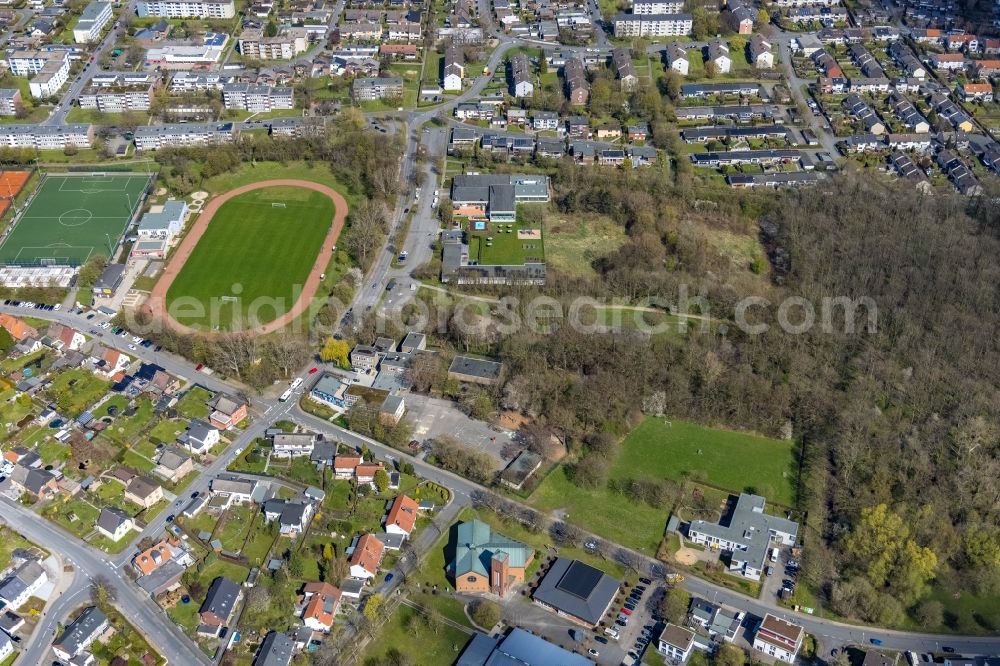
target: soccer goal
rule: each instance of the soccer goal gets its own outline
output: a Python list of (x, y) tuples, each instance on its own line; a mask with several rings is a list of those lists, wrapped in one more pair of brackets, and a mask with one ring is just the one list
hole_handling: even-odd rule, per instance
[(272, 202), (272, 204), (271, 204), (273, 208), (286, 208), (286, 204), (283, 202)]

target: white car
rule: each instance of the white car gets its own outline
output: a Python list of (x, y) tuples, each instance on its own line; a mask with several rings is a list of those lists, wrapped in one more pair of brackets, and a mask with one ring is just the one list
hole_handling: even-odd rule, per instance
[(132, 338), (133, 342), (137, 344), (143, 341), (141, 336), (133, 336)]
[(138, 350), (137, 349), (136, 345), (134, 344), (128, 344), (128, 349), (134, 351)]
[(107, 329), (110, 328), (110, 323), (106, 321), (99, 324), (99, 328), (103, 329)]
[(57, 311), (61, 309), (61, 304), (57, 303), (58, 304), (54, 304), (53, 309)]

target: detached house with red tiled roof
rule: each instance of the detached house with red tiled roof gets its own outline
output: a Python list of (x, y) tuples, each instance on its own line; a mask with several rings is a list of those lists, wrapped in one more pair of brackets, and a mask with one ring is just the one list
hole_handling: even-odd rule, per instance
[(384, 544), (372, 534), (366, 534), (360, 537), (352, 553), (350, 561), (350, 577), (366, 580), (375, 577), (378, 572), (378, 568), (384, 554)]
[(396, 497), (391, 506), (385, 520), (385, 528), (387, 533), (392, 534), (398, 534), (408, 537), (413, 531), (418, 512), (418, 503), (413, 499), (405, 495), (401, 495)]
[(58, 345), (60, 350), (65, 351), (75, 351), (80, 349), (86, 342), (86, 337), (76, 329), (56, 323), (52, 323), (47, 332), (48, 337), (53, 339)]
[(248, 410), (247, 403), (236, 398), (220, 393), (206, 403), (212, 410), (209, 419), (212, 426), (221, 430), (227, 430), (232, 428), (248, 417)]
[(363, 460), (361, 456), (345, 455), (337, 455), (334, 459), (334, 475), (336, 479), (349, 479), (354, 477), (356, 468), (362, 464)]
[(303, 589), (304, 604), (301, 615), (303, 624), (314, 631), (327, 633), (331, 630), (341, 600), (341, 591), (329, 583), (321, 582), (310, 582), (305, 585)]
[(99, 366), (94, 372), (109, 378), (113, 378), (124, 371), (132, 362), (131, 358), (114, 349), (106, 348), (103, 352), (99, 360), (103, 361), (103, 365), (99, 364)]

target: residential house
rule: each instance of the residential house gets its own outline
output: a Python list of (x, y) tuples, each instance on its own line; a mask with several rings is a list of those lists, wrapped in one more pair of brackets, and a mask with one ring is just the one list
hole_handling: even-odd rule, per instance
[(243, 479), (231, 474), (221, 474), (210, 482), (210, 488), (213, 496), (221, 496), (228, 499), (228, 504), (236, 503), (241, 504), (249, 503), (254, 500), (254, 494), (258, 487), (257, 482), (250, 479)]
[(109, 622), (105, 614), (94, 605), (86, 609), (64, 629), (62, 633), (52, 645), (52, 650), (59, 659), (69, 662), (86, 650), (90, 645), (108, 629)]
[(7, 660), (9, 656), (14, 653), (14, 644), (10, 637), (2, 631), (0, 631), (0, 660)]
[(732, 29), (742, 35), (748, 35), (752, 33), (757, 13), (755, 7), (750, 3), (743, 0), (727, 0), (728, 17), (728, 21)]
[(398, 534), (408, 538), (414, 529), (418, 511), (418, 505), (416, 501), (405, 495), (399, 495), (393, 501), (384, 521), (386, 532), (390, 534)]
[(350, 558), (350, 575), (354, 578), (367, 580), (376, 576), (385, 550), (384, 544), (372, 534), (365, 534), (359, 538)]
[(464, 51), (459, 47), (454, 45), (447, 48), (443, 62), (443, 89), (446, 91), (461, 91), (465, 70)]
[(962, 54), (954, 53), (932, 53), (930, 56), (930, 62), (933, 67), (938, 70), (952, 71), (956, 71), (964, 69), (966, 65), (966, 59)]
[(590, 86), (586, 76), (585, 69), (582, 61), (578, 58), (572, 58), (567, 60), (563, 68), (563, 75), (565, 83), (567, 97), (572, 105), (576, 106), (585, 105), (589, 98), (589, 92)]
[(199, 610), (199, 616), (202, 624), (198, 629), (198, 634), (218, 635), (219, 631), (228, 624), (242, 593), (241, 586), (223, 577), (218, 577), (212, 582), (205, 599)]
[(267, 523), (278, 521), (280, 535), (294, 538), (305, 532), (313, 513), (312, 503), (279, 499), (270, 499), (263, 504), (263, 512)]
[(40, 501), (57, 492), (57, 483), (54, 475), (49, 470), (29, 468), (21, 464), (15, 464), (10, 476), (10, 480), (15, 489), (31, 495)]
[(131, 358), (115, 349), (109, 348), (105, 348), (98, 364), (99, 367), (94, 371), (98, 374), (108, 378), (113, 378), (120, 373), (124, 372), (132, 362)]
[(126, 500), (147, 509), (153, 506), (164, 499), (162, 487), (147, 477), (143, 476), (136, 476), (126, 485), (125, 494), (124, 496)]
[(620, 84), (622, 92), (632, 92), (638, 84), (638, 77), (633, 63), (631, 50), (627, 48), (617, 48), (612, 50), (612, 66), (616, 73), (616, 76)]
[(274, 631), (270, 631), (265, 637), (253, 662), (253, 666), (290, 666), (295, 648), (294, 641), (285, 633)]
[(152, 470), (152, 474), (160, 477), (172, 483), (178, 483), (183, 477), (192, 472), (194, 468), (193, 459), (178, 448), (171, 446), (165, 446), (159, 454), (156, 460), (156, 465)]
[(206, 454), (217, 444), (221, 441), (219, 430), (200, 420), (196, 420), (190, 422), (186, 431), (177, 439), (185, 448), (193, 453), (200, 455)]
[(279, 458), (287, 458), (309, 456), (315, 447), (316, 442), (318, 438), (315, 434), (307, 433), (277, 433), (272, 436), (272, 456)]
[(673, 70), (679, 73), (683, 76), (687, 76), (689, 72), (689, 63), (687, 50), (675, 42), (667, 46), (665, 58), (668, 68)]
[(22, 341), (28, 338), (37, 338), (39, 334), (38, 330), (24, 322), (22, 319), (6, 313), (0, 313), (0, 326), (7, 330), (15, 341)]
[(131, 516), (116, 507), (103, 507), (100, 513), (96, 525), (97, 531), (112, 541), (117, 542), (130, 532), (135, 526)]
[(685, 664), (693, 649), (695, 633), (690, 630), (668, 622), (657, 639), (657, 651), (673, 664)]
[(49, 581), (45, 569), (35, 560), (27, 560), (19, 565), (9, 576), (0, 583), (0, 601), (4, 602), (6, 609), (16, 611)]
[(381, 463), (361, 463), (355, 469), (355, 480), (358, 485), (373, 484), (375, 476), (379, 470), (383, 470), (383, 467)]
[(325, 582), (311, 582), (304, 585), (303, 592), (303, 598), (304, 604), (301, 615), (303, 624), (314, 631), (329, 633), (333, 625), (341, 599), (341, 591), (336, 587)]
[(187, 567), (194, 563), (190, 553), (185, 547), (183, 541), (177, 540), (164, 540), (137, 554), (132, 561), (133, 567), (140, 576), (137, 583), (140, 587), (154, 597), (179, 586), (181, 578)]
[(956, 86), (956, 91), (960, 98), (965, 102), (974, 102), (974, 101), (986, 103), (993, 101), (994, 97), (992, 84), (985, 83), (961, 82)]
[(760, 34), (754, 34), (749, 41), (749, 49), (751, 62), (759, 69), (771, 69), (774, 65), (774, 56), (772, 52), (772, 43)]
[(23, 107), (23, 103), (21, 93), (18, 88), (0, 88), (0, 116), (15, 116)]
[(533, 93), (534, 79), (529, 59), (526, 54), (520, 53), (510, 59), (512, 90), (514, 97), (519, 98), (531, 97)]
[(454, 561), (448, 564), (448, 572), (452, 577), (457, 593), (495, 594), (503, 598), (513, 585), (524, 583), (526, 569), (534, 559), (534, 551), (531, 547), (494, 532), (490, 526), (479, 520), (463, 521), (457, 528), (457, 540)]
[(802, 643), (805, 633), (801, 626), (794, 624), (768, 613), (758, 627), (753, 640), (754, 649), (776, 659), (790, 663), (794, 663)]
[(354, 478), (357, 467), (362, 464), (363, 460), (360, 455), (336, 455), (333, 462), (334, 472), (334, 478), (343, 480)]
[(221, 430), (228, 430), (234, 427), (247, 418), (248, 406), (245, 401), (220, 393), (207, 402), (212, 411), (208, 420), (212, 426)]
[(722, 74), (726, 74), (730, 72), (732, 67), (732, 60), (729, 54), (730, 50), (728, 44), (720, 40), (713, 40), (706, 48), (707, 57), (706, 62), (714, 63), (718, 73)]
[(71, 327), (56, 323), (52, 323), (48, 328), (47, 335), (57, 342), (58, 346), (63, 352), (79, 350), (86, 342), (86, 337), (79, 331)]
[(371, 370), (376, 369), (381, 358), (381, 354), (373, 347), (369, 345), (359, 345), (354, 346), (350, 354), (350, 361), (353, 368), (360, 370)]

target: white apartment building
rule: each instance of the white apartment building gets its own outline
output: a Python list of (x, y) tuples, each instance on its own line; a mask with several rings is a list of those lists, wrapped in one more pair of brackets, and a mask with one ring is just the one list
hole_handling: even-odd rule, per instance
[(239, 38), (239, 51), (246, 58), (261, 60), (288, 60), (305, 51), (308, 47), (308, 32), (300, 28), (288, 28), (275, 37), (265, 37), (262, 29), (248, 29), (243, 31)]
[(268, 112), (275, 110), (294, 109), (294, 97), (292, 88), (233, 83), (224, 86), (222, 90), (224, 105), (229, 109), (245, 110), (254, 113)]
[(688, 14), (620, 14), (614, 17), (614, 36), (619, 37), (630, 37), (649, 36), (656, 37), (689, 35), (692, 30), (692, 16)]
[(62, 150), (68, 145), (73, 145), (80, 148), (90, 148), (94, 134), (92, 125), (0, 125), (0, 146), (14, 148), (33, 148), (39, 150)]
[(680, 1), (662, 0), (635, 0), (633, 7), (632, 13), (642, 15), (674, 14), (682, 12), (684, 3)]
[(32, 96), (36, 98), (44, 98), (57, 94), (68, 79), (70, 68), (69, 55), (68, 51), (54, 51), (22, 50), (13, 52), (8, 58), (8, 67), (14, 76), (32, 77), (28, 84)]
[(110, 2), (93, 1), (83, 10), (73, 31), (75, 43), (89, 43), (97, 41), (102, 30), (110, 21), (112, 17), (112, 6)]
[(174, 146), (202, 145), (216, 143), (228, 142), (232, 140), (234, 135), (233, 123), (189, 123), (150, 125), (141, 126), (136, 129), (135, 136), (135, 143), (138, 150), (155, 150), (163, 147)]
[(97, 109), (102, 112), (117, 113), (128, 111), (143, 111), (150, 109), (153, 93), (158, 79), (153, 73), (141, 72), (102, 72), (92, 78), (89, 86), (82, 91), (79, 100), (81, 108)]
[(234, 0), (139, 0), (136, 9), (138, 17), (195, 18), (229, 19), (235, 17), (235, 5)]
[(170, 81), (170, 92), (188, 92), (212, 89), (220, 90), (232, 78), (217, 72), (203, 72), (179, 71), (174, 73)]
[(16, 88), (4, 88), (0, 90), (0, 116), (15, 116), (22, 102), (20, 90)]

